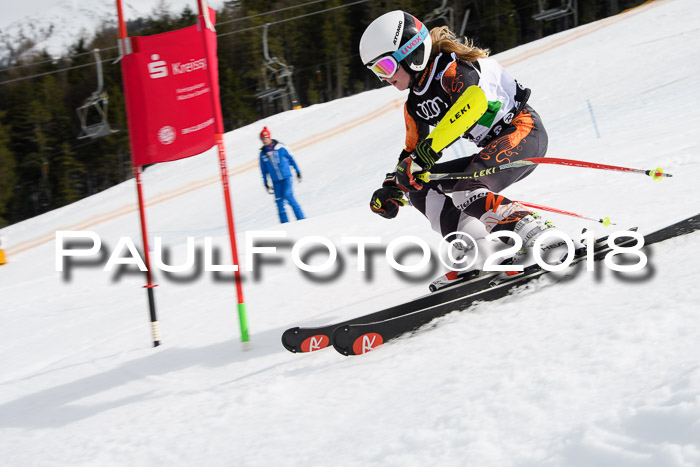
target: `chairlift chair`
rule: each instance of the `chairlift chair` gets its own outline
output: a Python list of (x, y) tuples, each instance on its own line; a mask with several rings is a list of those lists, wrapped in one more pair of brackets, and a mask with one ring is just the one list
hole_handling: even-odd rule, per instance
[(446, 25), (452, 30), (454, 26), (453, 21), (453, 10), (451, 7), (447, 7), (448, 0), (442, 0), (442, 3), (440, 7), (433, 9), (428, 16), (424, 18), (423, 22), (427, 24), (439, 20), (443, 20)]
[(543, 5), (542, 0), (538, 0), (540, 12), (532, 16), (533, 19), (540, 21), (549, 21), (557, 19), (574, 13), (574, 9), (573, 0), (562, 0), (559, 7), (556, 7), (548, 9), (544, 9)]
[[(424, 23), (428, 24), (435, 21), (441, 20), (448, 26), (450, 30), (455, 31), (454, 18), (454, 12), (453, 8), (447, 6), (448, 0), (442, 0), (441, 6), (431, 11), (431, 13), (424, 18)], [(459, 32), (455, 35), (460, 38), (464, 36), (468, 19), (470, 14), (470, 9), (466, 8)]]
[(117, 129), (112, 129), (107, 120), (108, 94), (104, 90), (102, 66), (98, 48), (93, 50), (97, 69), (97, 75), (98, 85), (97, 90), (92, 93), (77, 110), (81, 125), (81, 132), (78, 136), (78, 139), (90, 138), (94, 139), (110, 135), (120, 131)]
[[(263, 53), (265, 61), (263, 64), (263, 75), (265, 88), (256, 94), (260, 99), (267, 99), (272, 100), (280, 98), (282, 99), (285, 110), (296, 109), (301, 108), (296, 93), (292, 77), (293, 75), (293, 66), (286, 65), (284, 62), (275, 56), (271, 57), (269, 53), (267, 39), (269, 23), (265, 23), (263, 30)], [(270, 82), (274, 80), (276, 86), (270, 86)], [(268, 77), (266, 70), (270, 72)]]

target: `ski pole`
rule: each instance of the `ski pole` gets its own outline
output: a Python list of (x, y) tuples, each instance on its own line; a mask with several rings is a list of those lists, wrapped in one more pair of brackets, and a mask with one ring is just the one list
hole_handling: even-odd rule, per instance
[(655, 180), (660, 180), (664, 177), (672, 177), (672, 175), (664, 172), (662, 168), (650, 169), (651, 170), (637, 169), (617, 166), (581, 161), (557, 158), (546, 158), (541, 157), (535, 158), (524, 159), (527, 161), (538, 164), (552, 164), (599, 169), (633, 173), (640, 173), (651, 177)]
[(617, 225), (611, 221), (609, 217), (598, 219), (580, 214), (555, 208), (522, 201), (514, 201), (524, 206), (547, 211), (580, 218), (593, 221), (598, 222), (602, 224), (606, 227), (610, 225)]
[(416, 177), (424, 181), (454, 179), (460, 180), (467, 179), (473, 179), (497, 173), (501, 171), (513, 168), (539, 164), (551, 164), (590, 168), (644, 174), (649, 176), (656, 180), (660, 180), (664, 177), (671, 177), (672, 175), (664, 172), (662, 168), (646, 170), (615, 166), (574, 160), (555, 158), (546, 158), (541, 157), (535, 158), (525, 159), (478, 171), (473, 172), (455, 173), (435, 173), (425, 172), (416, 174)]

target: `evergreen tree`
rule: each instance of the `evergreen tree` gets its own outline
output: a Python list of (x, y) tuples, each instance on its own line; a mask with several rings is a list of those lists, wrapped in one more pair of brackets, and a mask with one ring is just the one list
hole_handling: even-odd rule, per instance
[(0, 229), (8, 223), (5, 215), (8, 209), (8, 203), (13, 193), (14, 188), (16, 184), (17, 178), (15, 171), (16, 162), (14, 155), (9, 148), (10, 139), (8, 126), (2, 123), (6, 113), (6, 112), (0, 113)]
[(488, 0), (481, 9), (483, 16), (479, 22), (477, 42), (479, 46), (490, 49), (493, 54), (512, 48), (517, 44), (517, 32), (515, 22), (515, 14), (514, 5), (512, 0)]
[(53, 159), (51, 164), (52, 170), (51, 180), (53, 184), (53, 200), (52, 207), (56, 208), (79, 200), (85, 192), (85, 170), (83, 164), (76, 159), (69, 143), (65, 142), (61, 144), (61, 150), (58, 156)]
[(28, 120), (26, 124), (29, 131), (27, 136), (28, 146), (31, 150), (23, 159), (22, 164), (25, 168), (25, 178), (31, 180), (37, 189), (33, 198), (33, 211), (48, 209), (51, 204), (51, 189), (49, 179), (49, 158), (55, 148), (54, 142), (50, 136), (51, 130), (51, 114), (39, 99), (34, 99), (29, 104), (27, 115)]
[[(350, 44), (350, 28), (346, 21), (346, 14), (340, 9), (324, 14), (321, 40), (323, 44), (323, 51), (329, 71), (328, 81), (330, 85), (335, 87), (334, 92), (331, 92), (334, 98), (340, 98), (344, 96), (348, 83), (350, 61), (349, 52), (352, 48), (352, 44)], [(341, 4), (339, 0), (333, 0), (326, 3), (327, 8), (338, 6)], [(334, 80), (330, 81), (332, 75)]]

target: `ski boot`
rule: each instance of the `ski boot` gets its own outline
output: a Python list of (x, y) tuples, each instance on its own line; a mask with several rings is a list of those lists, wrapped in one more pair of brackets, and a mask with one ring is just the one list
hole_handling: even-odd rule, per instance
[[(522, 248), (513, 256), (513, 264), (516, 265), (530, 266), (536, 263), (534, 252), (535, 243), (540, 236), (546, 231), (556, 228), (554, 224), (545, 220), (538, 213), (534, 212), (523, 217), (516, 225), (513, 232), (519, 236), (523, 242)], [(539, 245), (540, 255), (543, 260), (549, 264), (560, 264), (565, 257), (568, 251), (567, 245), (565, 240), (559, 236), (553, 235), (541, 241)]]
[[(456, 241), (452, 243), (451, 259), (453, 260), (450, 271), (434, 280), (429, 286), (429, 290), (432, 292), (448, 287), (475, 279), (482, 275), (485, 260), (498, 249), (505, 246), (502, 242), (487, 240), (484, 238), (475, 238), (476, 246), (471, 242), (462, 242)], [(466, 264), (470, 266), (465, 268)]]

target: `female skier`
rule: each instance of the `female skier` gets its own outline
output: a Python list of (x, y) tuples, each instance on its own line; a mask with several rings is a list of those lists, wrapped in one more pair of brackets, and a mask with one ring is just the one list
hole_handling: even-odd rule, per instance
[[(361, 37), (359, 49), (363, 63), (381, 79), (391, 84), (399, 91), (410, 89), (404, 108), (406, 132), (405, 145), (394, 172), (388, 174), (381, 188), (375, 191), (370, 202), (372, 211), (386, 218), (394, 218), (398, 213), (399, 207), (405, 205), (404, 192), (412, 205), (428, 218), (433, 229), (445, 237), (454, 232), (482, 232), (481, 237), (491, 232), (510, 231), (523, 238), (523, 248), (514, 256), (513, 263), (526, 265), (532, 262), (530, 251), (538, 236), (553, 225), (521, 205), (499, 194), (505, 188), (530, 174), (535, 166), (516, 168), (469, 180), (440, 180), (425, 182), (416, 176), (416, 171), (429, 170), (434, 173), (455, 172), (473, 172), (531, 157), (544, 157), (549, 139), (539, 116), (527, 103), (531, 91), (519, 84), (497, 61), (487, 58), (490, 51), (476, 47), (468, 40), (460, 41), (446, 26), (429, 29), (416, 18), (404, 11), (392, 11), (379, 17), (368, 26)], [(488, 101), (487, 111), (462, 136), (482, 148), (477, 154), (443, 163), (434, 163), (442, 156), (423, 141), (430, 132), (430, 128), (442, 121), (451, 105), (472, 85), (479, 86)], [(437, 289), (460, 280), (459, 274), (453, 271), (432, 283)], [(563, 242), (554, 236), (554, 240), (540, 242), (541, 250), (558, 249)]]

